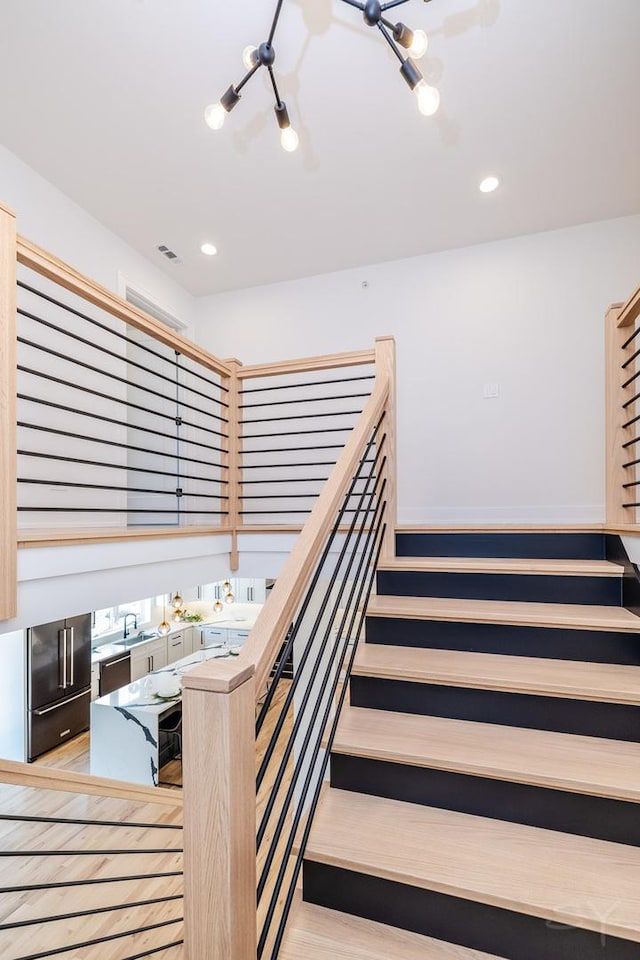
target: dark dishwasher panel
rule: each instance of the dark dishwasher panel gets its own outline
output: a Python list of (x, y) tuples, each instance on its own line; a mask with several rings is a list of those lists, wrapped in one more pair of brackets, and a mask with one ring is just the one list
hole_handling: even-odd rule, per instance
[(63, 743), (89, 728), (89, 718), (91, 690), (90, 689), (45, 708), (40, 708), (30, 712), (28, 755), (29, 762), (45, 752)]
[(130, 651), (123, 651), (100, 662), (100, 670), (99, 693), (101, 697), (131, 683)]

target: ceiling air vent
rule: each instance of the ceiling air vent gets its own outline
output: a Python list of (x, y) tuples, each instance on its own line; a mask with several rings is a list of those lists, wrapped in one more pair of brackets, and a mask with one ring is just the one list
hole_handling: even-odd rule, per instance
[(166, 244), (158, 244), (156, 248), (159, 252), (171, 262), (175, 264), (179, 264), (182, 262), (175, 252), (169, 248)]

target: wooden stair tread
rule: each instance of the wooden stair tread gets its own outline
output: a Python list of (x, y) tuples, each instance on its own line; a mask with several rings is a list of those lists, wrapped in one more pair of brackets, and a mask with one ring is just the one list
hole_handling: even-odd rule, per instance
[(437, 717), (397, 713), (357, 707), (344, 707), (333, 746), (333, 752), (526, 784), (640, 803), (640, 744), (636, 743)]
[(618, 564), (602, 560), (576, 560), (566, 559), (558, 560), (536, 559), (441, 557), (440, 557), (397, 557), (378, 563), (378, 569), (382, 571), (423, 572), (518, 574), (582, 577), (622, 577), (625, 568)]
[(283, 944), (278, 955), (279, 960), (499, 960), (485, 953), (441, 941), (373, 921), (303, 902), (299, 904), (289, 923)]
[(366, 643), (359, 646), (353, 668), (353, 674), (357, 675), (507, 692), (572, 698), (573, 699), (640, 705), (640, 667), (636, 666), (561, 660), (385, 645)]
[(390, 618), (492, 623), (539, 626), (554, 628), (576, 628), (586, 630), (640, 633), (640, 618), (624, 608), (611, 606), (460, 599), (449, 599), (425, 597), (399, 597), (378, 595), (371, 597), (366, 615)]
[(306, 859), (509, 910), (640, 942), (640, 849), (623, 845), (413, 804), (331, 789), (320, 804), (307, 846)]

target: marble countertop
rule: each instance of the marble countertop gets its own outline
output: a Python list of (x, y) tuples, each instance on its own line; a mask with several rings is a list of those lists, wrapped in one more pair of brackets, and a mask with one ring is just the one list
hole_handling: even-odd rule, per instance
[(93, 701), (92, 707), (133, 708), (154, 714), (159, 714), (166, 710), (168, 706), (181, 701), (181, 693), (171, 696), (157, 696), (157, 689), (166, 682), (168, 677), (175, 677), (175, 686), (179, 688), (181, 675), (204, 661), (216, 658), (233, 656), (225, 646), (206, 648), (181, 659), (170, 665), (147, 675), (115, 691)]

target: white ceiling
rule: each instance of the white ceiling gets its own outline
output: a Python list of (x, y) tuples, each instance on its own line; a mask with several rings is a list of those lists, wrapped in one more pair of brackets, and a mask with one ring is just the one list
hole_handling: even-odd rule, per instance
[[(276, 45), (276, 72), (302, 145), (295, 155), (282, 151), (266, 76), (255, 76), (221, 132), (210, 131), (203, 123), (203, 108), (243, 75), (241, 53), (245, 45), (265, 39), (276, 0), (1, 0), (0, 53), (0, 136), (5, 145), (194, 294), (205, 294), (403, 257), (640, 211), (640, 53), (640, 0), (410, 0), (395, 16), (430, 33), (430, 46), (422, 70), (441, 90), (442, 108), (434, 119), (423, 118), (382, 37), (365, 26), (358, 11), (339, 0), (285, 0)], [(502, 190), (488, 197), (476, 191), (479, 177), (494, 170), (504, 178)], [(167, 264), (153, 247), (165, 241), (182, 259), (182, 265)], [(214, 241), (221, 253), (206, 259), (198, 250), (204, 240)]]

